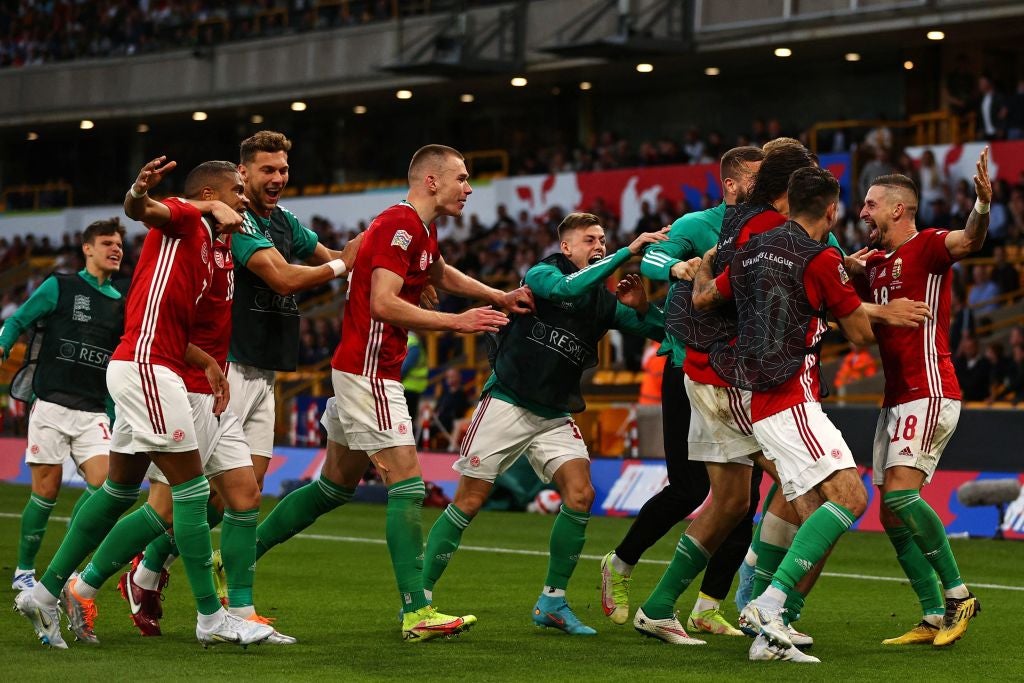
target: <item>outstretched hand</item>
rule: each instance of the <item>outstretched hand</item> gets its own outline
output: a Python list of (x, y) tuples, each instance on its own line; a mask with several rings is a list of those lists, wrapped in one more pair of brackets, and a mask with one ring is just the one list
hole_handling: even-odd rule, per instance
[(988, 163), (989, 147), (985, 146), (980, 155), (976, 165), (976, 174), (973, 178), (975, 186), (975, 190), (978, 201), (985, 203), (990, 203), (992, 198), (992, 186), (988, 171)]
[(177, 161), (170, 161), (165, 164), (166, 156), (161, 156), (152, 160), (142, 167), (132, 187), (136, 194), (144, 194), (158, 185), (166, 174), (173, 170), (177, 166)]
[(645, 314), (649, 306), (646, 292), (642, 279), (636, 274), (629, 274), (617, 283), (616, 290), (616, 296), (619, 302), (635, 310), (642, 315)]
[(504, 293), (499, 303), (500, 306), (510, 311), (511, 313), (522, 314), (530, 313), (535, 311), (535, 304), (533, 294), (529, 287), (524, 285), (514, 290)]
[(861, 275), (865, 273), (866, 267), (866, 260), (878, 250), (868, 247), (864, 247), (859, 250), (851, 254), (845, 256), (843, 260), (843, 264), (846, 271), (851, 275)]
[(671, 226), (664, 226), (661, 230), (654, 232), (645, 232), (638, 236), (628, 247), (631, 253), (635, 255), (641, 254), (647, 245), (667, 240), (669, 231)]

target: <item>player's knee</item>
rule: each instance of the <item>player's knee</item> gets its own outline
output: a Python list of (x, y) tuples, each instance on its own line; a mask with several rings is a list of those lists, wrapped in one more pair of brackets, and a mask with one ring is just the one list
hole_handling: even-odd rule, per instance
[(570, 487), (563, 495), (563, 503), (569, 508), (575, 511), (582, 512), (586, 512), (590, 510), (593, 504), (595, 496), (595, 492), (593, 486), (588, 482), (584, 483), (576, 484)]
[(884, 502), (881, 502), (879, 506), (880, 521), (885, 528), (890, 529), (902, 526), (902, 522), (888, 507)]
[(850, 486), (844, 494), (844, 500), (843, 505), (858, 518), (866, 511), (868, 500), (866, 491), (863, 485), (858, 481), (855, 486)]

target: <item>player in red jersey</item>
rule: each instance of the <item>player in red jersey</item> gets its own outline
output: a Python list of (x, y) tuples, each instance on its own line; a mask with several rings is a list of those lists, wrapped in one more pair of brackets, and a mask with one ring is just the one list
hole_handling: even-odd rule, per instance
[(980, 249), (986, 237), (992, 191), (987, 168), (988, 148), (982, 150), (974, 179), (977, 201), (963, 230), (919, 229), (914, 225), (919, 198), (915, 183), (904, 175), (887, 175), (874, 180), (867, 194), (860, 217), (871, 227), (871, 241), (882, 248), (867, 259), (866, 272), (874, 302), (883, 304), (897, 296), (923, 300), (932, 308), (933, 318), (918, 329), (875, 328), (886, 379), (884, 403), (876, 429), (873, 457), (873, 482), (882, 493), (881, 520), (897, 552), (897, 557), (918, 596), (924, 615), (920, 623), (903, 635), (882, 642), (891, 645), (916, 644), (950, 645), (964, 634), (970, 621), (980, 610), (980, 603), (964, 584), (940, 519), (919, 492), (930, 479), (959, 421), (961, 393), (950, 356), (949, 340), (950, 300), (953, 263)]
[[(452, 331), (461, 333), (496, 332), (508, 322), (506, 316), (491, 306), (522, 313), (533, 309), (532, 295), (525, 287), (506, 293), (482, 284), (446, 264), (438, 250), (434, 220), (440, 216), (460, 216), (471, 190), (463, 155), (448, 146), (428, 145), (415, 153), (410, 164), (408, 199), (380, 213), (367, 230), (353, 269), (340, 342), (332, 362), (335, 397), (329, 401), (322, 420), (328, 435), (327, 457), (319, 479), (283, 498), (260, 527), (261, 553), (308, 527), (318, 516), (350, 500), (371, 458), (388, 487), (387, 539), (404, 611), (403, 638), (415, 642), (463, 631), (477, 621), (474, 617), (452, 617), (435, 612), (423, 590), (421, 508), (425, 493), (409, 415), (400, 378), (401, 365), (406, 353), (407, 329)], [(492, 304), (454, 315), (420, 308), (421, 292), (428, 284), (464, 297)]]
[[(124, 201), (125, 213), (150, 227), (128, 296), (125, 332), (108, 368), (107, 385), (117, 408), (108, 479), (81, 509), (38, 587), (17, 597), (16, 609), (31, 620), (43, 643), (65, 648), (57, 617), (57, 594), (73, 592), (75, 580), (64, 586), (74, 568), (103, 540), (123, 512), (133, 505), (151, 460), (170, 482), (176, 537), (199, 611), (196, 634), (201, 643), (228, 642), (245, 645), (267, 639), (274, 629), (235, 617), (220, 607), (210, 570), (212, 550), (205, 510), (210, 488), (203, 474), (190, 405), (182, 377), (187, 363), (201, 365), (213, 375), (214, 413), (219, 415), (228, 402), (227, 382), (214, 359), (190, 343), (197, 302), (211, 282), (212, 235), (237, 231), (246, 202), (237, 170), (230, 162), (205, 162), (191, 171), (185, 181), (186, 200), (174, 198), (158, 203), (147, 195), (176, 164), (159, 157), (144, 166)], [(75, 618), (91, 632), (93, 609), (84, 609)]]
[[(822, 561), (838, 537), (861, 516), (868, 500), (852, 457), (842, 437), (821, 410), (817, 344), (825, 330), (824, 312), (835, 314), (843, 331), (858, 343), (873, 342), (869, 316), (849, 282), (840, 251), (823, 244), (838, 207), (838, 183), (825, 169), (807, 167), (793, 173), (789, 181), (788, 198), (791, 220), (783, 226), (754, 237), (736, 253), (730, 266), (714, 282), (715, 296), (731, 298), (736, 291), (740, 325), (733, 364), (723, 363), (717, 350), (711, 357), (713, 367), (735, 384), (752, 386), (751, 414), (754, 434), (766, 457), (774, 462), (784, 494), (804, 521), (765, 591), (745, 606), (740, 617), (766, 637), (755, 640), (750, 653), (751, 659), (784, 659), (814, 661), (793, 651), (791, 633), (782, 619), (783, 606), (816, 565)], [(927, 312), (925, 307), (901, 299), (886, 307), (896, 310), (909, 309), (907, 325)], [(708, 270), (699, 273), (694, 291), (708, 289)], [(764, 656), (773, 647), (779, 656)]]

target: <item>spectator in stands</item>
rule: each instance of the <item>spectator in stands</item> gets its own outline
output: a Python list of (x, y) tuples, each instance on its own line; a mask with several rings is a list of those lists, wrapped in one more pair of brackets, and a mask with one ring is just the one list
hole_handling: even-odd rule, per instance
[(445, 373), (440, 392), (435, 408), (436, 418), (440, 424), (449, 434), (453, 434), (456, 421), (463, 418), (470, 407), (471, 402), (463, 385), (461, 373), (457, 368), (449, 368)]
[(340, 337), (339, 326), (341, 317), (340, 315), (335, 319), (324, 317), (313, 319), (313, 328), (320, 346), (328, 349), (328, 354), (332, 354), (340, 341)]
[(995, 140), (1003, 137), (1007, 108), (1004, 97), (996, 91), (991, 75), (983, 74), (978, 80), (979, 98), (977, 106), (977, 134), (981, 140)]
[(16, 312), (21, 302), (25, 297), (18, 294), (23, 292), (23, 288), (10, 292), (5, 292), (0, 303), (0, 322), (4, 321)]
[(961, 178), (956, 183), (954, 187), (954, 197), (950, 209), (951, 219), (950, 228), (959, 229), (963, 227), (967, 218), (973, 209), (974, 203), (974, 197), (965, 179)]
[(974, 337), (976, 333), (976, 320), (973, 312), (966, 306), (962, 290), (954, 285), (951, 296), (950, 327), (949, 335), (950, 339), (950, 349), (957, 353), (963, 339), (969, 337)]
[(964, 337), (961, 343), (960, 349), (954, 361), (954, 366), (964, 401), (984, 401), (989, 397), (990, 391), (992, 368), (988, 359), (980, 353), (978, 342), (974, 337)]
[(1017, 83), (1016, 90), (1012, 96), (1008, 99), (1006, 117), (1006, 137), (1010, 140), (1017, 140), (1024, 139), (1024, 78), (1020, 78)]
[(636, 224), (634, 231), (635, 236), (643, 233), (659, 231), (664, 225), (658, 213), (654, 212), (648, 200), (641, 203), (641, 215)]
[(509, 215), (507, 206), (503, 203), (497, 205), (496, 210), (497, 217), (495, 222), (491, 229), (492, 230), (496, 230), (500, 228), (506, 228), (514, 230), (517, 226), (515, 220)]
[(859, 179), (860, 196), (865, 197), (874, 179), (880, 176), (890, 174), (894, 172), (894, 168), (890, 161), (888, 148), (883, 147), (874, 147), (873, 158), (863, 166)]
[(950, 228), (953, 220), (947, 200), (943, 197), (937, 197), (931, 201), (931, 220), (924, 224), (931, 227), (942, 228)]
[(875, 376), (878, 370), (877, 361), (866, 347), (860, 347), (851, 343), (848, 352), (844, 357), (836, 375), (834, 382), (841, 396), (845, 395), (848, 385), (854, 382)]
[(1015, 367), (1011, 358), (1006, 355), (1003, 344), (996, 342), (991, 342), (986, 346), (985, 357), (991, 366), (990, 383), (991, 387), (989, 400), (995, 400), (1002, 388), (1011, 382), (1015, 373)]
[(995, 246), (993, 252), (994, 263), (991, 277), (997, 286), (1000, 294), (1008, 294), (1012, 292), (1016, 292), (1020, 287), (1020, 274), (1016, 267), (1007, 261), (1005, 246)]
[(995, 386), (994, 393), (994, 400), (1011, 400), (1015, 405), (1024, 400), (1024, 344), (1012, 345), (1011, 357), (1012, 371), (1007, 382), (1000, 386)]
[(686, 133), (686, 138), (682, 148), (685, 155), (687, 163), (695, 164), (704, 162), (705, 152), (705, 144), (701, 137), (699, 129), (695, 126), (691, 126)]
[[(893, 144), (893, 137), (891, 129), (883, 123), (880, 123), (869, 130), (864, 139), (864, 144), (875, 150), (882, 149), (887, 151), (892, 150)], [(884, 113), (879, 113), (876, 118), (880, 121), (884, 121), (887, 118)]]
[(1024, 186), (1018, 185), (1012, 188), (1010, 192), (1010, 198), (1007, 206), (1009, 218), (1009, 224), (1007, 230), (1007, 243), (1019, 246), (1024, 238)]
[(409, 329), (407, 336), (407, 354), (401, 366), (401, 379), (409, 412), (414, 424), (418, 427), (420, 422), (419, 417), (419, 404), (421, 395), (427, 388), (428, 384), (429, 366), (427, 352), (421, 334)]
[(1009, 226), (1011, 221), (1007, 205), (1007, 201), (1010, 193), (1009, 184), (1004, 180), (994, 180), (993, 185), (993, 195), (990, 207), (989, 229), (986, 242), (991, 242), (993, 246), (1005, 243)]
[(761, 146), (770, 139), (767, 132), (764, 120), (760, 118), (757, 118), (752, 121), (751, 127), (751, 131), (748, 137), (749, 141), (747, 144), (752, 144), (756, 146)]
[(937, 163), (934, 153), (931, 149), (927, 149), (922, 153), (919, 171), (919, 179), (921, 224), (927, 226), (940, 226), (935, 220), (937, 208), (935, 204), (938, 200), (945, 201), (948, 191), (947, 182), (947, 176), (942, 166)]
[(954, 66), (946, 75), (945, 82), (946, 97), (952, 112), (958, 116), (962, 116), (969, 113), (974, 93), (975, 77), (966, 54), (961, 53), (956, 56)]
[(300, 336), (298, 359), (298, 366), (304, 366), (314, 365), (321, 360), (316, 335), (311, 331), (304, 331)]
[(1000, 295), (999, 287), (992, 279), (992, 266), (978, 264), (974, 266), (972, 273), (972, 285), (968, 293), (967, 304), (979, 316), (994, 313), (999, 307), (999, 303), (995, 301)]

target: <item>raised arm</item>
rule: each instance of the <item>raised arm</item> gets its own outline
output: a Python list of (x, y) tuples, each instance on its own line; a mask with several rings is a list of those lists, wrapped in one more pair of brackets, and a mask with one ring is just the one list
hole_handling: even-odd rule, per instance
[(370, 307), (370, 314), (373, 319), (407, 329), (450, 331), (462, 333), (485, 332), (496, 332), (508, 322), (507, 316), (489, 306), (470, 309), (460, 314), (453, 314), (423, 309), (402, 299), (399, 295), (404, 284), (404, 279), (400, 275), (385, 268), (375, 268), (371, 276)]
[(964, 229), (949, 232), (946, 236), (945, 245), (951, 256), (955, 259), (961, 259), (980, 249), (984, 243), (989, 225), (989, 214), (992, 195), (992, 187), (988, 172), (988, 158), (989, 148), (986, 146), (981, 153), (976, 164), (976, 174), (973, 178), (977, 197), (976, 203), (966, 222)]
[(55, 278), (51, 277), (42, 282), (24, 304), (0, 326), (0, 366), (2, 366), (10, 350), (23, 332), (31, 328), (35, 322), (53, 312), (57, 306), (59, 294), (59, 289)]
[[(527, 286), (506, 292), (493, 288), (475, 279), (448, 265), (443, 258), (439, 257), (430, 268), (431, 283), (438, 288), (461, 297), (487, 302), (496, 307), (507, 309), (514, 313), (528, 313), (534, 310), (533, 294)], [(377, 271), (373, 271), (375, 279)]]
[(171, 211), (163, 204), (149, 197), (148, 191), (157, 186), (164, 176), (176, 167), (176, 161), (170, 161), (165, 164), (166, 156), (160, 156), (144, 165), (126, 195), (124, 201), (124, 212), (130, 218), (158, 228), (167, 224), (171, 218)]

